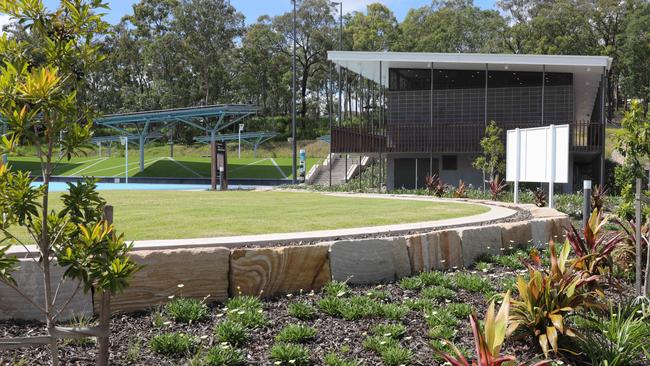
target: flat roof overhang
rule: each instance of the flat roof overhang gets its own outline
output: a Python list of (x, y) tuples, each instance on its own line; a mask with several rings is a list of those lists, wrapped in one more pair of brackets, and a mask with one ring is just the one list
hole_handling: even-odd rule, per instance
[(605, 56), (544, 55), (498, 54), (445, 53), (378, 52), (335, 51), (328, 51), (328, 59), (335, 64), (379, 83), (380, 79), (379, 63), (382, 63), (381, 77), (383, 86), (388, 84), (388, 69), (393, 68), (429, 68), (432, 62), (435, 69), (452, 69), (485, 70), (486, 64), (489, 70), (498, 71), (502, 70), (517, 71), (537, 71), (541, 72), (543, 67), (549, 72), (588, 73), (600, 77), (604, 69), (610, 70), (612, 62), (612, 58)]

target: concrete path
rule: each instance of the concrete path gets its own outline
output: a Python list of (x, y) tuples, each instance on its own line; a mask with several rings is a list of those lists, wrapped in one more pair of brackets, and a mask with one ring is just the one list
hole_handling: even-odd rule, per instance
[[(474, 202), (468, 202), (445, 199), (439, 199), (423, 196), (413, 196), (377, 194), (322, 193), (334, 196), (347, 196), (421, 201), (440, 202), (452, 202), (461, 204), (482, 205), (488, 207), (489, 211), (481, 214), (450, 219), (423, 222), (329, 230), (236, 236), (229, 236), (210, 238), (180, 239), (166, 240), (147, 240), (135, 241), (134, 250), (172, 249), (192, 247), (236, 247), (244, 245), (269, 246), (300, 242), (335, 240), (342, 237), (349, 238), (373, 235), (395, 235), (412, 231), (429, 230), (452, 226), (472, 226), (496, 220), (504, 219), (516, 214), (515, 210), (504, 207)], [(14, 246), (9, 250), (9, 254), (26, 255), (24, 247)], [(36, 249), (32, 247), (30, 251)]]

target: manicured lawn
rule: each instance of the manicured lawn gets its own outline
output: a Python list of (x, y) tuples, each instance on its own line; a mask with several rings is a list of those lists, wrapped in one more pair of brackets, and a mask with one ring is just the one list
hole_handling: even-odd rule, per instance
[[(488, 211), (486, 207), (467, 204), (448, 202), (443, 203), (405, 200), (330, 196), (317, 193), (295, 192), (249, 192), (241, 191), (219, 192), (195, 191), (102, 191), (101, 195), (115, 208), (115, 223), (119, 231), (125, 232), (129, 240), (191, 238), (319, 230), (382, 225), (437, 220), (478, 214)], [(53, 193), (52, 201), (55, 208), (59, 205), (59, 193)]]
[[(206, 178), (210, 176), (210, 158), (203, 156), (176, 156), (175, 158), (145, 153), (145, 168), (143, 172), (139, 171), (139, 159), (138, 154), (129, 154), (129, 177), (174, 177), (191, 178), (202, 177)], [(235, 156), (228, 156), (229, 178), (258, 178), (279, 179), (291, 177), (292, 163), (290, 157), (263, 158), (243, 157), (239, 159)], [(73, 158), (69, 161), (64, 161), (57, 165), (54, 171), (55, 175), (72, 176), (123, 177), (125, 173), (125, 157), (105, 157), (89, 156)], [(10, 157), (10, 164), (14, 169), (28, 171), (35, 175), (40, 174), (40, 161), (35, 157)], [(307, 158), (307, 171), (322, 159), (316, 158)]]

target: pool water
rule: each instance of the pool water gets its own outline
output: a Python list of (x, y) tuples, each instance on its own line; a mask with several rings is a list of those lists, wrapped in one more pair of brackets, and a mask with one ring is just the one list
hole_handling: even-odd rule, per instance
[[(208, 190), (211, 185), (179, 184), (159, 184), (137, 183), (97, 183), (97, 188), (99, 191), (116, 190), (158, 190), (156, 191), (165, 190), (179, 191), (184, 190)], [(63, 182), (50, 182), (49, 187), (51, 192), (58, 192), (67, 191), (68, 187), (67, 183)], [(229, 190), (243, 190), (269, 188), (271, 187), (264, 187), (241, 185), (229, 185)], [(41, 182), (33, 182), (32, 186), (40, 186)]]

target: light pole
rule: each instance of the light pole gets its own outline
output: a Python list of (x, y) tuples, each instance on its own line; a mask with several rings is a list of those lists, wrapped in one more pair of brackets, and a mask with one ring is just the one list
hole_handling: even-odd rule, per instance
[[(341, 122), (342, 98), (341, 73), (342, 73), (340, 65), (337, 65), (338, 81), (339, 90), (338, 97), (338, 125), (340, 126)], [(342, 40), (343, 23), (342, 12), (342, 1), (340, 2), (332, 2), (333, 5), (339, 5), (339, 51), (343, 51)], [(332, 137), (332, 124), (330, 118), (330, 149), (329, 160), (330, 158), (329, 186), (331, 186), (331, 169), (332, 157), (331, 153), (333, 140)], [(347, 179), (347, 167), (345, 173)], [(347, 157), (346, 159), (346, 168), (347, 166)]]
[(297, 184), (297, 153), (296, 130), (296, 43), (296, 0), (292, 0), (293, 4), (293, 26), (292, 33), (293, 37), (292, 58), (292, 170), (293, 184)]
[(129, 172), (128, 165), (128, 136), (123, 136), (125, 137), (121, 137), (120, 141), (125, 147), (125, 184), (128, 184), (128, 170)]

